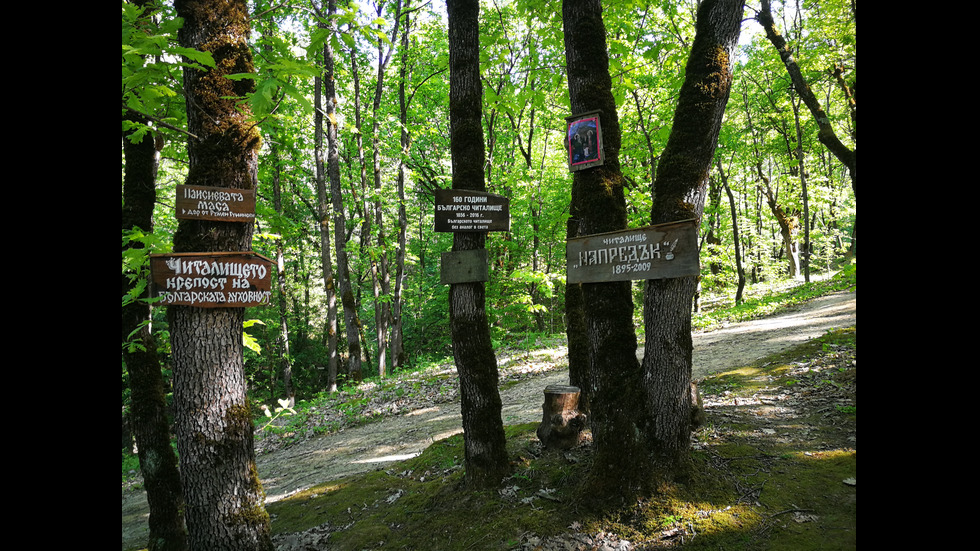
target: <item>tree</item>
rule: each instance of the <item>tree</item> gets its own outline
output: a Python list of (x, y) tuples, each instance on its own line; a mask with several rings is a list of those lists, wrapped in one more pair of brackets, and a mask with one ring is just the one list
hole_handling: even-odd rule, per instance
[[(188, 548), (183, 514), (184, 503), (176, 457), (171, 446), (164, 380), (156, 341), (150, 329), (151, 308), (146, 300), (150, 295), (140, 268), (133, 273), (122, 272), (122, 305), (121, 338), (130, 394), (131, 422), (149, 507), (149, 539), (147, 545), (148, 551), (182, 551)], [(143, 115), (124, 108), (122, 140), (125, 165), (121, 222), (123, 235), (150, 234), (153, 230), (153, 212), (156, 201), (156, 178), (158, 162), (158, 145), (162, 146), (163, 138), (159, 133), (142, 132), (150, 121)], [(149, 2), (136, 2), (132, 7), (134, 42), (146, 37), (142, 28), (152, 26), (153, 5)], [(146, 248), (139, 238), (128, 243), (124, 240), (122, 254), (126, 257), (136, 253), (141, 260), (138, 264), (145, 269)], [(143, 67), (144, 58), (140, 56), (133, 60), (140, 71)], [(127, 91), (123, 88), (123, 107), (127, 104)]]
[[(173, 351), (175, 420), (182, 482), (185, 494), (188, 540), (192, 549), (225, 550), (273, 550), (269, 518), (263, 503), (263, 494), (255, 464), (251, 410), (246, 395), (242, 341), (244, 309), (170, 306), (168, 310)], [(176, 0), (175, 7), (184, 24), (179, 34), (182, 46), (211, 53), (216, 64), (208, 71), (185, 67), (184, 78), (189, 138), (187, 150), (189, 161), (186, 184), (254, 190), (257, 183), (257, 151), (261, 140), (247, 104), (239, 101), (254, 89), (254, 80), (244, 77), (254, 73), (251, 50), (247, 40), (250, 28), (247, 3), (243, 1), (205, 0)], [(253, 228), (250, 223), (181, 220), (174, 236), (174, 252), (250, 251)]]
[[(675, 112), (672, 130), (658, 166), (657, 178), (654, 183), (651, 222), (657, 224), (688, 219), (700, 219), (704, 210), (708, 178), (733, 78), (733, 54), (739, 36), (744, 0), (704, 0), (698, 9), (695, 36)], [(697, 285), (696, 276), (648, 280), (644, 296), (644, 318), (646, 338), (642, 368), (645, 416), (643, 427), (655, 476), (669, 479), (685, 477), (690, 466), (692, 337), (691, 332), (691, 308)]]
[[(638, 490), (645, 476), (643, 444), (637, 427), (640, 383), (640, 366), (636, 356), (637, 342), (632, 320), (634, 308), (630, 282), (581, 283), (581, 306), (584, 316), (584, 328), (588, 337), (588, 359), (591, 378), (585, 380), (596, 455), (592, 472), (594, 493), (600, 496), (609, 496)], [(569, 237), (590, 235), (625, 229), (627, 220), (623, 177), (619, 165), (620, 127), (609, 72), (606, 48), (606, 33), (599, 0), (564, 0), (562, 8), (570, 105), (573, 114), (598, 111), (602, 127), (604, 163), (600, 166), (575, 172), (573, 177)]]
[[(335, 0), (328, 0), (326, 14), (320, 13), (321, 19), (326, 21), (327, 35), (323, 39), (322, 53), (324, 68), (324, 74), (321, 80), (328, 122), (327, 129), (327, 171), (330, 187), (330, 197), (332, 202), (334, 227), (333, 231), (338, 271), (337, 278), (345, 319), (346, 338), (348, 347), (348, 373), (358, 382), (362, 377), (360, 328), (361, 323), (352, 287), (347, 248), (346, 222), (341, 185), (338, 133), (339, 126), (337, 117), (338, 97), (336, 90), (335, 65), (332, 43), (333, 34), (337, 32), (335, 23), (336, 5)], [(326, 216), (327, 208), (327, 189), (322, 187), (321, 179), (318, 179), (318, 193), (320, 197), (321, 232), (329, 233)]]
[[(150, 306), (145, 300), (150, 295), (145, 285), (140, 291), (125, 272), (122, 277), (122, 329), (123, 357), (129, 377), (132, 427), (136, 443), (150, 510), (149, 521), (150, 533), (148, 547), (150, 551), (186, 550), (186, 537), (183, 514), (183, 499), (176, 457), (170, 443), (170, 431), (163, 377), (156, 342), (150, 330)], [(123, 141), (126, 165), (124, 181), (124, 205), (122, 211), (122, 231), (152, 231), (152, 213), (156, 199), (154, 178), (157, 153), (152, 136), (146, 134), (134, 144), (124, 131)]]
[[(498, 389), (498, 370), (485, 307), (485, 286), (480, 282), (451, 284), (449, 292), (450, 320), (454, 359), (460, 379), (461, 407), (465, 445), (466, 479), (473, 487), (490, 487), (498, 484), (507, 475), (508, 467), (501, 413), (501, 402)], [(480, 78), (479, 0), (451, 0), (447, 2), (450, 72), (450, 116), (453, 189), (485, 191), (483, 132), (481, 124), (481, 106), (482, 86)], [(453, 236), (453, 252), (484, 249), (486, 241), (486, 232), (456, 232)]]

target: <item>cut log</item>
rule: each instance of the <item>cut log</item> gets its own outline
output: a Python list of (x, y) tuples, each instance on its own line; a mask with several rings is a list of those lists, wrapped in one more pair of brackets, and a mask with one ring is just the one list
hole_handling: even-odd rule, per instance
[(574, 447), (582, 441), (584, 435), (583, 430), (586, 424), (586, 415), (578, 411), (580, 392), (579, 387), (564, 385), (548, 385), (544, 391), (543, 418), (536, 432), (539, 439), (546, 448), (568, 449)]

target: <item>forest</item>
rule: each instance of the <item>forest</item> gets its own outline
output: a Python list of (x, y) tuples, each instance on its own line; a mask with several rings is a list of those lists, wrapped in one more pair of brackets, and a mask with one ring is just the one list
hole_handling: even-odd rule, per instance
[[(368, 379), (381, 379), (453, 356), (449, 287), (440, 282), (440, 255), (453, 249), (453, 233), (434, 230), (436, 191), (453, 188), (450, 121), (450, 44), (444, 0), (254, 0), (247, 2), (247, 44), (255, 69), (230, 68), (228, 94), (256, 138), (255, 217), (248, 249), (272, 261), (272, 290), (267, 306), (246, 308), (242, 319), (244, 383), (253, 410), (313, 397)], [(697, 241), (701, 269), (691, 310), (697, 311), (702, 293), (740, 295), (747, 284), (785, 279), (804, 280), (833, 273), (856, 257), (856, 1), (850, 0), (747, 1), (733, 58), (730, 93), (711, 163)], [(572, 115), (561, 4), (558, 0), (480, 0), (479, 5), (479, 64), (484, 190), (509, 199), (510, 229), (486, 234), (490, 276), (485, 285), (486, 314), (493, 346), (533, 347), (540, 338), (566, 334), (566, 241), (573, 203), (565, 120)], [(166, 401), (172, 400), (172, 318), (147, 295), (150, 255), (174, 252), (182, 237), (175, 209), (194, 157), (185, 73), (215, 68), (215, 58), (182, 40), (181, 1), (122, 0), (123, 223), (122, 228), (122, 399), (124, 448), (132, 445), (131, 419), (141, 404), (132, 383), (139, 355), (152, 354)], [(650, 226), (656, 181), (696, 35), (699, 0), (604, 0), (600, 8), (621, 142), (618, 153), (628, 228)], [(142, 220), (129, 215), (142, 198), (126, 186), (138, 167), (151, 173), (150, 205)], [(643, 341), (642, 282), (632, 282), (634, 328)], [(147, 307), (148, 315), (127, 318), (127, 307)]]

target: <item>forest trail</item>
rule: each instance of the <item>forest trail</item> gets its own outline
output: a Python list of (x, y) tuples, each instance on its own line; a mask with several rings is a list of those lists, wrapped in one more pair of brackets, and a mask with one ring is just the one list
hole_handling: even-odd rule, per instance
[[(289, 447), (257, 455), (256, 460), (267, 503), (278, 501), (298, 491), (352, 474), (390, 467), (392, 463), (418, 454), (433, 442), (462, 431), (459, 404), (458, 400), (383, 419), (377, 422), (308, 440)], [(842, 292), (821, 297), (763, 319), (731, 324), (719, 329), (694, 334), (693, 375), (695, 379), (749, 363), (822, 335), (832, 329), (856, 325), (856, 292)], [(506, 425), (540, 421), (544, 387), (553, 384), (567, 384), (567, 368), (550, 370), (501, 390), (502, 418)], [(145, 547), (148, 532), (146, 521), (148, 510), (144, 491), (127, 490), (123, 488), (123, 551)], [(552, 363), (566, 364), (567, 349), (551, 349), (549, 359)]]

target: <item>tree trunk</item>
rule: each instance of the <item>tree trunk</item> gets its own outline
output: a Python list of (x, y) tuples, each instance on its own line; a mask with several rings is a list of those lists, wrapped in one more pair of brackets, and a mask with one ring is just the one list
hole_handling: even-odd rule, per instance
[[(466, 480), (473, 487), (482, 488), (498, 486), (509, 470), (501, 414), (501, 402), (498, 389), (498, 370), (485, 309), (485, 288), (482, 282), (451, 284), (449, 292), (450, 322), (454, 357), (460, 379), (461, 405), (465, 444)], [(483, 134), (481, 125), (482, 91), (479, 68), (479, 0), (451, 0), (447, 2), (450, 74), (450, 122), (453, 189), (484, 191), (485, 187)], [(477, 250), (485, 247), (486, 233), (458, 232), (454, 234), (453, 251)]]
[[(327, 381), (326, 386), (328, 392), (336, 392), (338, 365), (337, 349), (338, 331), (336, 300), (336, 281), (334, 276), (331, 258), (330, 201), (327, 191), (326, 181), (327, 177), (323, 149), (324, 126), (323, 121), (323, 79), (318, 76), (315, 80), (314, 145), (315, 167), (315, 177), (318, 200), (319, 231), (321, 248), (321, 270), (328, 304), (326, 326), (328, 350)], [(328, 103), (332, 103), (332, 98), (328, 98)]]
[[(191, 549), (273, 551), (269, 517), (263, 505), (264, 498), (255, 463), (251, 410), (246, 395), (242, 339), (244, 309), (172, 306), (168, 308), (173, 353), (175, 424), (177, 430), (181, 477), (185, 494), (188, 537)], [(248, 110), (236, 101), (254, 88), (253, 80), (229, 80), (225, 75), (255, 72), (248, 40), (249, 26), (248, 6), (245, 1), (179, 0), (175, 2), (176, 14), (185, 20), (179, 34), (182, 46), (212, 53), (217, 66), (205, 72), (185, 67), (184, 78), (189, 133), (197, 137), (189, 139), (187, 184), (253, 190), (257, 183), (257, 154), (260, 136)], [(174, 237), (174, 252), (215, 252), (251, 250), (252, 223), (181, 220)]]
[[(651, 220), (655, 224), (701, 217), (704, 209), (708, 177), (732, 81), (732, 54), (737, 43), (744, 0), (705, 0), (699, 7), (696, 24), (696, 34), (679, 97), (671, 133), (661, 159), (655, 184)], [(691, 306), (697, 283), (697, 276), (648, 281), (644, 299), (644, 315), (646, 335), (643, 369), (644, 404), (647, 412), (645, 434), (654, 462), (654, 475), (668, 479), (685, 477), (690, 466), (692, 338), (691, 331)]]
[(790, 102), (793, 108), (796, 133), (796, 155), (799, 162), (799, 175), (802, 193), (803, 211), (803, 225), (804, 239), (802, 264), (804, 281), (810, 283), (810, 251), (811, 247), (810, 238), (809, 199), (807, 183), (807, 172), (805, 162), (805, 156), (803, 148), (803, 136), (800, 119), (799, 107), (795, 97), (791, 90)]
[[(346, 218), (344, 209), (340, 175), (339, 150), (336, 116), (337, 101), (335, 79), (335, 65), (330, 40), (326, 40), (323, 47), (324, 73), (323, 81), (324, 95), (327, 99), (325, 109), (331, 122), (327, 127), (327, 171), (330, 183), (333, 210), (334, 240), (337, 259), (337, 278), (345, 320), (345, 327), (348, 350), (349, 374), (356, 382), (362, 379), (361, 347), (360, 330), (361, 324), (356, 300), (353, 293), (346, 244)], [(326, 24), (331, 34), (336, 32), (335, 24), (336, 0), (329, 0)], [(320, 226), (327, 222), (323, 219)]]
[(404, 303), (405, 262), (407, 249), (407, 231), (408, 227), (405, 190), (406, 172), (406, 161), (409, 155), (411, 139), (408, 129), (408, 102), (406, 96), (406, 88), (409, 76), (409, 45), (410, 13), (405, 15), (404, 29), (401, 37), (402, 61), (400, 69), (399, 96), (399, 109), (401, 126), (400, 137), (401, 153), (399, 157), (397, 180), (398, 206), (398, 224), (397, 249), (395, 263), (394, 294), (391, 307), (392, 317), (390, 345), (392, 367), (393, 371), (406, 366), (406, 358), (404, 349), (402, 312)]
[(740, 305), (743, 300), (743, 293), (746, 281), (745, 271), (742, 260), (740, 237), (738, 222), (738, 215), (736, 203), (734, 196), (730, 188), (727, 176), (724, 171), (720, 159), (717, 164), (722, 181), (724, 190), (729, 200), (730, 211), (731, 215), (734, 251), (738, 280), (735, 304)]
[[(292, 382), (292, 376), (287, 309), (288, 288), (286, 284), (286, 276), (284, 256), (284, 241), (281, 237), (276, 243), (276, 277), (278, 296), (277, 304), (280, 320), (279, 334), (278, 339), (280, 346), (279, 359), (283, 375), (285, 394), (291, 408), (295, 405), (295, 393)], [(282, 217), (281, 184), (281, 171), (279, 166), (280, 154), (278, 147), (273, 143), (271, 147), (271, 156), (275, 165), (272, 180), (274, 209), (278, 215)]]
[[(129, 377), (131, 412), (130, 420), (136, 444), (150, 511), (148, 523), (150, 533), (147, 547), (149, 551), (182, 551), (188, 548), (183, 513), (184, 504), (176, 457), (170, 443), (170, 428), (167, 416), (164, 382), (155, 342), (149, 326), (150, 308), (146, 302), (138, 300), (122, 306), (121, 336), (123, 344), (132, 338), (139, 346), (123, 347), (123, 358)], [(133, 143), (127, 135), (123, 136), (125, 167), (123, 186), (122, 230), (138, 228), (146, 232), (152, 231), (152, 215), (156, 200), (155, 181), (157, 153), (151, 135), (147, 134), (137, 143)], [(131, 289), (129, 278), (122, 274), (122, 294), (126, 295)], [(148, 298), (148, 291), (144, 291), (139, 298)]]
[[(595, 465), (590, 474), (593, 494), (598, 497), (622, 497), (639, 488), (645, 476), (643, 445), (638, 435), (636, 413), (643, 410), (639, 405), (640, 367), (636, 357), (637, 341), (632, 320), (634, 309), (630, 282), (581, 283), (585, 329), (587, 333), (591, 380), (580, 382), (587, 397), (595, 448)], [(604, 165), (574, 172), (573, 178), (569, 237), (589, 235), (625, 229), (627, 221), (623, 182), (619, 164), (620, 130), (616, 106), (611, 90), (604, 26), (599, 0), (564, 0), (562, 13), (571, 111), (575, 114), (599, 110), (602, 129)], [(573, 344), (569, 335), (570, 350)]]
[(580, 391), (579, 387), (564, 385), (548, 385), (544, 391), (543, 415), (542, 421), (536, 430), (536, 435), (546, 448), (563, 449), (569, 449), (581, 443), (584, 435), (583, 430), (586, 426), (587, 416), (578, 410)]

